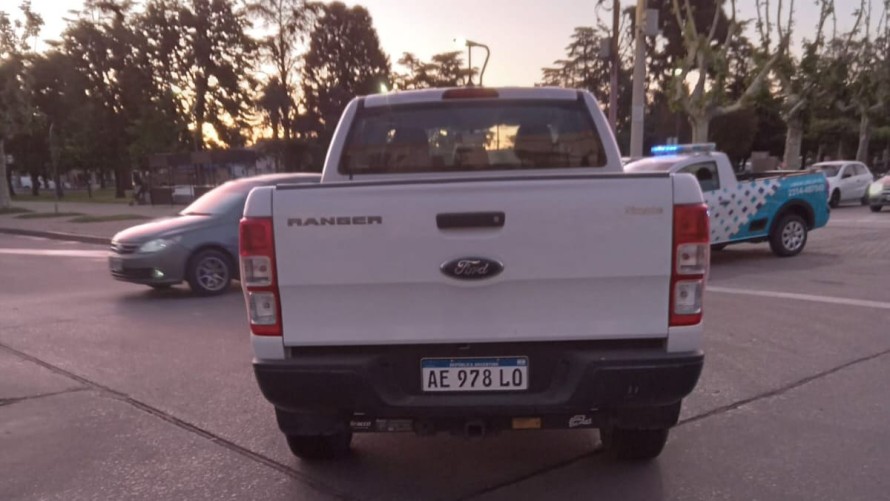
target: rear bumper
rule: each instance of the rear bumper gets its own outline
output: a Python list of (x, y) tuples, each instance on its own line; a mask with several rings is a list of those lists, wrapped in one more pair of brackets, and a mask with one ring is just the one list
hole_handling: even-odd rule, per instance
[[(416, 346), (294, 349), (289, 359), (281, 361), (254, 361), (254, 370), (263, 395), (279, 410), (279, 423), (285, 432), (309, 432), (305, 427), (315, 428), (358, 420), (363, 423), (379, 418), (404, 419), (428, 423), (482, 419), (492, 428), (504, 418), (529, 416), (546, 418), (585, 415), (581, 421), (591, 428), (617, 422), (643, 427), (668, 427), (676, 423), (679, 403), (696, 385), (704, 364), (701, 351), (678, 354), (664, 352), (663, 340), (622, 343), (528, 343), (452, 346)], [(529, 390), (520, 392), (424, 394), (420, 387), (420, 359), (429, 357), (515, 356), (529, 357)], [(657, 408), (668, 409), (661, 413), (649, 411)]]

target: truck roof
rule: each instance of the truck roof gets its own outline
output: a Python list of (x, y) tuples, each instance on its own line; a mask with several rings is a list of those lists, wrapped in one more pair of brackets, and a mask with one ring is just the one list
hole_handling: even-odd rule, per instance
[(543, 100), (557, 100), (568, 101), (578, 99), (578, 90), (552, 87), (464, 87), (462, 88), (440, 88), (391, 92), (366, 96), (364, 102), (364, 107), (383, 107), (388, 106), (442, 101), (446, 92), (455, 94), (454, 99), (461, 99), (461, 94), (465, 94), (468, 98), (486, 98), (520, 100), (524, 99)]

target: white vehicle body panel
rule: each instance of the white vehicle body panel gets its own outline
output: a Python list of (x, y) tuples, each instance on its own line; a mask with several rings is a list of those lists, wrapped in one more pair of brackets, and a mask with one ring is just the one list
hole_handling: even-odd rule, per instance
[[(854, 201), (858, 201), (866, 195), (869, 187), (874, 180), (874, 177), (869, 168), (860, 162), (850, 161), (833, 161), (817, 163), (812, 167), (816, 168), (827, 165), (836, 166), (840, 167), (836, 176), (828, 177), (826, 172), (826, 178), (829, 184), (829, 193), (833, 193), (837, 189), (840, 194), (840, 201), (845, 202)], [(848, 173), (852, 174), (848, 177), (844, 177)]]
[[(674, 194), (674, 181), (667, 175), (637, 176), (627, 175), (481, 181), (339, 185), (275, 190), (273, 201), (274, 229), (285, 346), (524, 341), (667, 337), (668, 309)], [(458, 281), (441, 273), (439, 266), (451, 260), (476, 256), (501, 261), (505, 269), (499, 276), (478, 282)], [(497, 229), (440, 230), (435, 222), (438, 213), (504, 211), (505, 225)], [(379, 216), (383, 224), (288, 226), (289, 218)], [(684, 200), (702, 200), (693, 176), (680, 176), (678, 192)]]

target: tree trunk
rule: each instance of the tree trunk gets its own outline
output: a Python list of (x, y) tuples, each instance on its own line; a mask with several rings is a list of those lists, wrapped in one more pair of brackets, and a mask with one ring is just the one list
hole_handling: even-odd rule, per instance
[(11, 204), (9, 187), (5, 181), (7, 174), (7, 170), (5, 146), (5, 139), (0, 137), (0, 179), (5, 180), (0, 183), (0, 208), (8, 208)]
[(708, 142), (710, 118), (705, 115), (700, 115), (698, 116), (690, 116), (689, 118), (692, 129), (692, 143), (704, 143)]
[(816, 162), (820, 162), (823, 160), (824, 150), (824, 145), (825, 144), (820, 141), (818, 146), (816, 155), (815, 160)]
[(7, 165), (6, 180), (7, 186), (9, 190), (10, 195), (10, 199), (16, 199), (16, 194), (15, 189), (13, 185), (12, 178), (12, 171)]
[(204, 150), (203, 126), (206, 120), (207, 105), (206, 100), (206, 95), (208, 87), (208, 79), (202, 75), (198, 77), (196, 82), (194, 116), (196, 127), (194, 134), (194, 151), (200, 151)]
[(39, 188), (40, 190), (38, 174), (34, 171), (30, 172), (31, 184), (31, 191), (33, 196), (35, 197), (39, 196)]
[(837, 153), (836, 156), (837, 157), (832, 160), (840, 160), (844, 159), (845, 156), (844, 143), (842, 139), (840, 139), (838, 143)]
[(291, 126), (292, 122), (290, 106), (289, 105), (285, 105), (282, 111), (280, 119), (282, 123), (283, 132), (283, 136), (285, 140), (290, 140), (292, 135)]
[(128, 169), (122, 167), (118, 167), (114, 169), (115, 179), (115, 198), (122, 199), (127, 197), (125, 192), (128, 187), (129, 182), (129, 174)]
[(799, 170), (801, 167), (801, 151), (803, 136), (803, 123), (800, 117), (796, 116), (788, 120), (785, 146), (784, 159), (785, 169), (794, 170)]
[(57, 199), (63, 198), (63, 190), (61, 176), (59, 172), (57, 167), (54, 171), (53, 180), (55, 184), (55, 195)]
[(868, 160), (870, 136), (871, 129), (870, 128), (870, 120), (866, 112), (862, 112), (861, 115), (859, 131), (859, 143), (856, 156), (856, 160), (863, 163), (868, 164)]

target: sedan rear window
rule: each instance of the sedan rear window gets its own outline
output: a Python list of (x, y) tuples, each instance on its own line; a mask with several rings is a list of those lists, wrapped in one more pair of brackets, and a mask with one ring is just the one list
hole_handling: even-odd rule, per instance
[(529, 169), (593, 168), (606, 166), (606, 159), (601, 140), (587, 110), (581, 102), (538, 101), (487, 101), (460, 103), (435, 103), (364, 109), (360, 111), (353, 123), (339, 168), (342, 174), (374, 174)]

